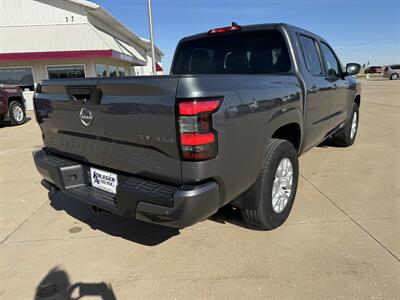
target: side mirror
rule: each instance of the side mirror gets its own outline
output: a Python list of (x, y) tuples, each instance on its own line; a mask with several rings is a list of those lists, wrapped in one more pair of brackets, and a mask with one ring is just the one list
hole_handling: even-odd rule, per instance
[(349, 76), (358, 74), (361, 68), (361, 65), (356, 63), (348, 63), (346, 66), (346, 76)]

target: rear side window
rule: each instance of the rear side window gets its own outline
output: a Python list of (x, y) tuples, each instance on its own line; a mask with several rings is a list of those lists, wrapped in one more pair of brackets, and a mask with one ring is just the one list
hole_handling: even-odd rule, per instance
[(339, 77), (340, 75), (340, 71), (341, 67), (338, 61), (332, 51), (326, 44), (322, 43), (321, 44), (321, 51), (322, 51), (327, 69), (328, 76), (333, 77)]
[(400, 69), (400, 65), (393, 65), (392, 64), (391, 69)]
[(223, 34), (185, 41), (178, 47), (174, 63), (172, 70), (173, 74), (266, 74), (287, 73), (291, 68), (291, 64), (288, 50), (284, 39), (281, 33), (277, 31), (267, 30), (268, 31), (250, 32), (239, 32)]
[(314, 40), (311, 38), (301, 35), (300, 34), (299, 38), (303, 54), (307, 68), (312, 75), (316, 75), (317, 76), (322, 74), (322, 68), (319, 56), (316, 48), (316, 44)]

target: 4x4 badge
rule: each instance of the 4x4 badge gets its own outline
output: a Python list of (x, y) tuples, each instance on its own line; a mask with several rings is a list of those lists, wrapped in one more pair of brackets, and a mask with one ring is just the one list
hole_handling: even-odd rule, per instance
[(79, 117), (83, 125), (88, 126), (90, 126), (92, 122), (93, 118), (93, 114), (87, 109), (86, 108), (82, 108), (80, 112)]

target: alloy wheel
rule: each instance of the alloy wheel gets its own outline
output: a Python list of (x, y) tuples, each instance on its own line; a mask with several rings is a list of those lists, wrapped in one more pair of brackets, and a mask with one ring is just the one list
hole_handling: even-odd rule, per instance
[(293, 167), (291, 161), (287, 158), (283, 158), (280, 162), (276, 171), (272, 192), (272, 206), (275, 213), (280, 213), (284, 210), (288, 203), (291, 194), (293, 181)]

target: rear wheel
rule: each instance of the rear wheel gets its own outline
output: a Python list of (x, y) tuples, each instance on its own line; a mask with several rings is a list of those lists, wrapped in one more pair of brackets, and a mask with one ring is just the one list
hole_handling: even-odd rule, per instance
[(9, 111), (10, 121), (12, 125), (18, 125), (23, 124), (25, 120), (26, 114), (25, 110), (23, 106), (20, 102), (14, 101), (10, 103), (9, 107)]
[(357, 104), (353, 102), (353, 107), (352, 114), (350, 118), (346, 123), (345, 126), (332, 136), (332, 138), (333, 144), (344, 147), (348, 147), (352, 145), (354, 142), (356, 138), (358, 130), (359, 116), (359, 109)]
[(241, 213), (246, 223), (259, 228), (270, 230), (279, 226), (285, 222), (291, 210), (297, 189), (299, 169), (297, 152), (293, 144), (285, 140), (275, 139), (271, 139), (267, 147), (267, 151), (264, 165), (254, 185), (242, 196), (244, 201), (250, 201), (256, 204), (256, 209), (252, 210), (246, 209), (241, 209)]
[(399, 79), (399, 74), (395, 73), (393, 73), (390, 78), (391, 80), (395, 80)]

